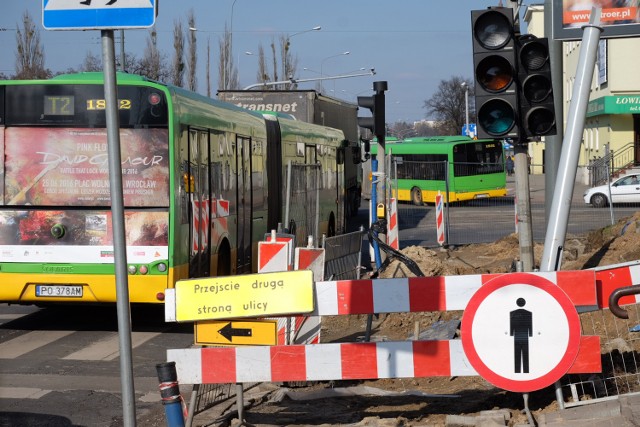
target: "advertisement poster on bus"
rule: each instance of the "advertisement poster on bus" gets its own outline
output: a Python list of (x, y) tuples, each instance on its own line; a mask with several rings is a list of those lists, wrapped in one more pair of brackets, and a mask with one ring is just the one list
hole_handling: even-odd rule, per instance
[[(6, 208), (0, 214), (0, 262), (66, 262), (70, 259), (99, 263), (113, 262), (113, 236), (111, 216), (106, 134), (104, 129), (11, 127), (0, 133), (0, 151), (5, 161), (0, 163), (0, 182), (4, 182), (3, 204)], [(121, 129), (121, 152), (127, 250), (127, 258), (132, 262), (149, 262), (167, 257), (169, 188), (167, 129)], [(135, 210), (148, 207), (166, 208), (161, 210)]]
[[(102, 129), (58, 128), (24, 128), (14, 127), (5, 129), (4, 146), (4, 178), (5, 186), (4, 203), (8, 205), (63, 206), (110, 206), (109, 177), (106, 130)], [(167, 129), (120, 129), (123, 190), (125, 207), (143, 206), (148, 207), (168, 207), (169, 166)]]
[(601, 13), (599, 26), (604, 27), (600, 38), (625, 37), (634, 37), (640, 35), (640, 0), (561, 0), (553, 2), (553, 38), (557, 40), (578, 40), (582, 38), (582, 27), (590, 22), (592, 8), (601, 8)]

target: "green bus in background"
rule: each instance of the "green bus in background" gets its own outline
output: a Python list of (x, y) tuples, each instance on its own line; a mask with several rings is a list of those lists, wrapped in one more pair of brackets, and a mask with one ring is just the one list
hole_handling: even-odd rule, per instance
[[(427, 203), (435, 203), (436, 196), (440, 191), (445, 200), (448, 187), (448, 202), (462, 202), (476, 199), (507, 196), (504, 149), (500, 140), (475, 140), (465, 136), (439, 136), (437, 137), (419, 137), (409, 138), (402, 141), (389, 141), (385, 144), (386, 152), (392, 156), (390, 173), (393, 178), (397, 175), (397, 187), (393, 184), (399, 201), (409, 201), (416, 205)], [(372, 144), (371, 149), (372, 157), (377, 155), (377, 144)]]

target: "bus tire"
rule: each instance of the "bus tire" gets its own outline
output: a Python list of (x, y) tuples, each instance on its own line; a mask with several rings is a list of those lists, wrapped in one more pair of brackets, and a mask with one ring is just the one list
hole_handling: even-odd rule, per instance
[(228, 240), (225, 239), (221, 244), (218, 251), (217, 262), (217, 276), (227, 276), (231, 275), (231, 263), (230, 246)]
[(419, 206), (423, 206), (422, 191), (421, 189), (417, 187), (413, 187), (411, 190), (411, 200), (414, 205)]

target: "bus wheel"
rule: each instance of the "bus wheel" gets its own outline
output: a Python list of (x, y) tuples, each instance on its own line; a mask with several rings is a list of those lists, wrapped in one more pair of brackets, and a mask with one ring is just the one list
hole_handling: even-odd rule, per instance
[(217, 262), (217, 276), (229, 276), (231, 273), (231, 265), (230, 246), (227, 240), (224, 240), (220, 247), (218, 251)]
[(416, 187), (413, 187), (411, 191), (411, 199), (413, 204), (417, 206), (422, 206), (423, 204), (422, 196), (422, 192), (420, 188)]

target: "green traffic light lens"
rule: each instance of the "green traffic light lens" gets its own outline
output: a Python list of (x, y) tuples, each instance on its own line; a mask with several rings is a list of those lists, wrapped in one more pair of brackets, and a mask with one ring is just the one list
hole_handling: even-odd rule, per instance
[(497, 55), (492, 55), (486, 57), (480, 61), (476, 69), (476, 82), (485, 90), (491, 92), (499, 92), (508, 88), (512, 82), (514, 77), (514, 71), (512, 65), (505, 57)]
[(512, 35), (511, 23), (505, 14), (495, 11), (490, 11), (480, 16), (475, 23), (474, 28), (474, 37), (483, 48), (493, 50), (499, 49), (505, 46), (511, 40)]
[(493, 136), (502, 136), (508, 133), (515, 125), (515, 112), (513, 106), (502, 99), (494, 98), (483, 104), (478, 111), (478, 123), (484, 131)]
[(546, 100), (552, 92), (552, 85), (550, 80), (546, 77), (540, 74), (536, 74), (528, 77), (522, 84), (522, 92), (529, 103), (539, 103)]

